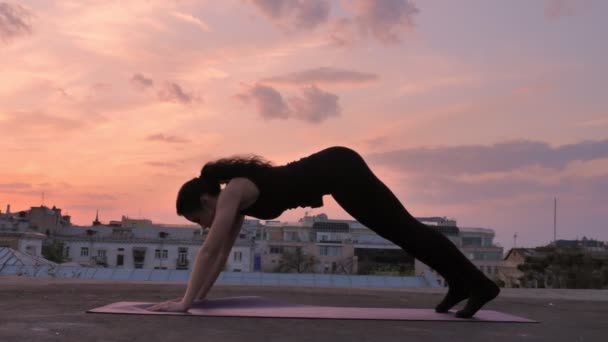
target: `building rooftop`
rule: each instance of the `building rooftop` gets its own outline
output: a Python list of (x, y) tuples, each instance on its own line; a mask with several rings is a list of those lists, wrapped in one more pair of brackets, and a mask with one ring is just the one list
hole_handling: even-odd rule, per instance
[(39, 256), (34, 256), (27, 254), (21, 252), (7, 247), (0, 247), (0, 267), (11, 266), (57, 266), (57, 264)]
[[(80, 342), (85, 338), (91, 341), (127, 341), (140, 340), (163, 341), (193, 340), (230, 341), (325, 341), (329, 342), (354, 341), (430, 341), (441, 340), (474, 342), (527, 340), (552, 342), (569, 341), (603, 341), (607, 331), (604, 311), (608, 302), (608, 290), (582, 290), (504, 289), (500, 296), (484, 308), (529, 318), (541, 322), (536, 324), (461, 322), (311, 319), (183, 316), (100, 314), (85, 313), (87, 310), (120, 301), (159, 302), (183, 296), (186, 284), (47, 280), (17, 277), (1, 278), (0, 311), (11, 314), (3, 315), (0, 327), (0, 341), (51, 341)], [(293, 286), (225, 286), (213, 286), (207, 298), (215, 298), (252, 295), (302, 304), (330, 306), (433, 308), (443, 297), (444, 289), (371, 290), (367, 289), (330, 289)]]

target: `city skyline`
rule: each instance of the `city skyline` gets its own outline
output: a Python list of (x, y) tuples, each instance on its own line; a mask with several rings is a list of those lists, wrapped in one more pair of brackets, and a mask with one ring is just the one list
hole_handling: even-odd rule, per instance
[[(71, 221), (71, 215), (63, 208), (53, 205), (52, 208), (43, 203), (39, 206), (33, 206), (30, 208), (39, 208), (58, 209), (62, 211), (61, 215), (70, 217), (70, 224), (76, 227), (95, 227), (96, 225), (111, 226), (114, 224), (124, 224), (124, 219), (128, 222), (135, 221), (150, 221), (150, 227), (160, 227), (165, 226), (169, 228), (196, 228), (201, 226), (189, 222), (181, 223), (172, 223), (156, 222), (150, 218), (139, 216), (136, 217), (122, 214), (120, 220), (117, 218), (108, 218), (104, 220), (100, 220), (98, 209), (95, 214), (94, 220), (87, 224), (76, 224)], [(603, 241), (592, 236), (577, 236), (573, 239), (559, 238), (555, 238), (545, 244), (539, 245), (531, 245), (526, 241), (516, 242), (516, 233), (510, 245), (505, 245), (494, 240), (495, 245), (505, 249), (505, 253), (514, 248), (531, 248), (542, 247), (556, 241), (581, 241), (588, 240)], [(465, 226), (457, 223), (457, 218), (441, 216), (427, 216), (425, 217), (415, 217), (420, 221), (426, 224), (433, 225), (442, 225), (436, 220), (442, 220), (446, 222), (441, 226), (449, 226), (455, 223), (457, 227), (464, 231), (469, 232), (475, 230), (490, 230), (495, 233), (494, 229), (490, 227), (472, 226)], [(295, 223), (307, 216), (309, 212), (305, 212), (303, 217), (298, 218), (297, 221), (288, 220), (290, 221), (276, 219), (274, 220), (261, 220), (254, 218), (250, 218), (245, 220), (260, 221), (264, 221), (263, 226), (271, 222), (291, 223)], [(4, 211), (0, 210), (0, 214), (5, 214), (9, 213), (13, 215), (22, 212), (28, 211), (31, 209), (13, 211), (9, 203)], [(340, 218), (326, 217), (330, 221), (350, 221), (360, 223), (352, 218)], [(327, 214), (321, 212), (317, 215), (323, 215), (327, 216)], [(311, 218), (316, 215), (310, 215)]]
[[(182, 183), (197, 175), (205, 162), (229, 156), (257, 154), (279, 166), (336, 144), (355, 148), (413, 216), (443, 216), (456, 219), (459, 225), (494, 229), (497, 242), (506, 248), (512, 245), (513, 235), (535, 247), (553, 241), (554, 200), (557, 196), (557, 239), (589, 238), (608, 241), (603, 204), (608, 202), (608, 103), (603, 90), (608, 68), (606, 44), (599, 44), (608, 28), (602, 16), (608, 9), (606, 1), (561, 0), (493, 2), (473, 0), (464, 3), (396, 0), (381, 2), (367, 0), (253, 1), (178, 1), (84, 2), (71, 0), (58, 2), (34, 1), (0, 2), (0, 131), (3, 156), (0, 171), (0, 209), (25, 210), (38, 205), (44, 191), (46, 205), (63, 207), (77, 225), (89, 225), (99, 208), (101, 218), (146, 217), (156, 222), (184, 224), (188, 221), (175, 215), (175, 196)], [(323, 213), (334, 219), (353, 219), (328, 195), (323, 208), (301, 208), (287, 211), (276, 220), (295, 221), (308, 211), (311, 215)]]

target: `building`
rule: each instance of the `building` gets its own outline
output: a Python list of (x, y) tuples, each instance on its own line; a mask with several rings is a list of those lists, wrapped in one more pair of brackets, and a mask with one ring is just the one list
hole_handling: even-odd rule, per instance
[(10, 213), (10, 204), (7, 208), (6, 213), (0, 213), (0, 247), (6, 247), (19, 252), (22, 253), (33, 256), (38, 256), (42, 255), (42, 246), (43, 242), (46, 238), (45, 234), (40, 233), (37, 229), (33, 229), (30, 225), (28, 212), (23, 211), (16, 213)]
[[(503, 247), (496, 245), (493, 241), (495, 234), (492, 229), (472, 227), (468, 227), (446, 226), (442, 225), (434, 226), (430, 225), (433, 229), (438, 229), (445, 235), (459, 248), (462, 253), (490, 279), (499, 279), (499, 271), (503, 263)], [(422, 276), (425, 272), (430, 272), (435, 275), (443, 286), (447, 286), (446, 281), (437, 272), (416, 259), (415, 268), (415, 275)]]
[[(342, 222), (336, 222), (324, 219), (319, 220), (306, 218), (294, 223), (283, 223), (276, 221), (267, 221), (264, 226), (260, 227), (261, 231), (256, 256), (260, 262), (253, 270), (265, 272), (273, 272), (278, 271), (308, 273), (339, 273), (350, 274), (357, 273), (357, 263), (349, 225)], [(282, 262), (283, 252), (300, 253), (288, 262)], [(315, 263), (311, 263), (306, 257), (312, 257)]]
[(524, 263), (527, 258), (540, 258), (545, 257), (545, 254), (532, 248), (511, 248), (505, 257), (499, 271), (498, 278), (505, 283), (505, 287), (512, 288), (518, 288), (522, 285), (519, 279), (525, 274), (518, 269), (518, 266)]
[[(92, 226), (74, 226), (64, 227), (53, 236), (54, 240), (63, 244), (64, 256), (69, 260), (85, 266), (91, 266), (125, 268), (178, 269), (190, 269), (195, 258), (204, 241), (206, 235), (200, 227), (191, 225), (169, 225), (153, 224), (148, 220), (137, 220), (122, 216), (122, 221), (112, 221), (107, 225), (101, 224), (97, 217)], [(225, 269), (231, 271), (251, 271), (253, 266), (252, 252), (253, 248), (253, 239), (245, 232), (241, 232), (234, 245), (227, 261)]]
[[(240, 234), (231, 250), (224, 269), (228, 271), (241, 271), (361, 274), (382, 274), (427, 276), (435, 272), (409, 255), (399, 246), (385, 239), (355, 220), (341, 220), (329, 219), (325, 213), (313, 216), (306, 215), (297, 222), (266, 221), (263, 225), (259, 220), (244, 219)], [(67, 261), (86, 266), (126, 268), (167, 269), (189, 270), (207, 234), (197, 225), (176, 225), (156, 224), (146, 219), (134, 219), (124, 216), (118, 221), (100, 222), (98, 213), (90, 226), (76, 226), (71, 224), (69, 215), (61, 215), (60, 208), (33, 207), (27, 212), (0, 214), (0, 246), (10, 247), (33, 255), (40, 254), (43, 243), (60, 243)], [(492, 229), (478, 228), (458, 228), (455, 220), (442, 217), (422, 217), (417, 219), (444, 234), (489, 276), (497, 274), (497, 269), (502, 261), (502, 248), (493, 244), (494, 233)]]

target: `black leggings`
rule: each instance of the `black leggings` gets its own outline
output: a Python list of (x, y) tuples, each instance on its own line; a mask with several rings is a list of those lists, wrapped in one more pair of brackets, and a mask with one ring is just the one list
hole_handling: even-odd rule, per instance
[(450, 286), (469, 286), (473, 285), (485, 276), (447, 237), (435, 229), (420, 222), (411, 215), (387, 186), (375, 176), (361, 156), (353, 150), (343, 146), (334, 146), (313, 154), (309, 158), (317, 161), (318, 170), (317, 179), (324, 190), (324, 194), (330, 194), (342, 208), (356, 220), (379, 235), (399, 246), (409, 254), (437, 271), (447, 281)]

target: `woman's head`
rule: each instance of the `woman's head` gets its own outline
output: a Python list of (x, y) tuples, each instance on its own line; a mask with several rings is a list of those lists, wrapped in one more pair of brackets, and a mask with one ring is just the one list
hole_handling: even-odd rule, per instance
[(178, 193), (176, 204), (176, 208), (178, 216), (183, 216), (190, 221), (198, 224), (204, 227), (210, 227), (214, 217), (217, 199), (221, 191), (220, 184), (211, 180), (198, 177), (190, 180), (183, 184)]
[(272, 167), (272, 163), (256, 155), (250, 158), (238, 157), (226, 158), (207, 163), (202, 169), (199, 177), (190, 180), (183, 184), (178, 193), (176, 204), (177, 214), (204, 227), (210, 227), (214, 217), (217, 200), (221, 191), (220, 184), (225, 184), (231, 179), (237, 177), (246, 177), (250, 176), (261, 169)]

